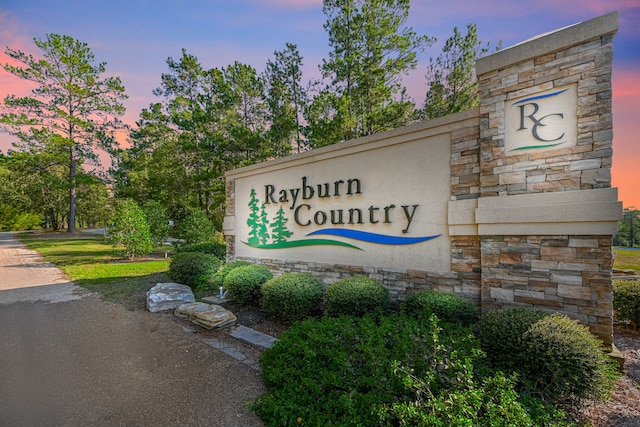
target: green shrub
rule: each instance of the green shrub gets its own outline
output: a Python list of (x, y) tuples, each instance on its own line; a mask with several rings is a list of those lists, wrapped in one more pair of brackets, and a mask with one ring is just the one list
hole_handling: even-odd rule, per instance
[[(224, 287), (224, 280), (227, 274), (232, 270), (236, 268), (249, 265), (254, 265), (250, 262), (246, 261), (236, 261), (225, 263), (221, 260), (221, 264), (219, 268), (216, 272), (206, 274), (200, 277), (196, 286), (198, 290), (207, 291), (213, 290), (218, 292), (220, 287)], [(191, 245), (183, 247), (179, 253), (185, 253), (190, 252), (188, 249), (202, 247), (206, 248), (209, 244), (199, 244), (197, 245)], [(183, 252), (183, 248), (187, 248), (187, 252)], [(215, 243), (211, 245), (216, 245)]]
[(197, 287), (201, 285), (206, 276), (214, 273), (219, 269), (220, 262), (215, 256), (198, 252), (188, 252), (175, 255), (171, 260), (168, 274), (171, 279), (179, 283), (187, 285), (195, 289)]
[(166, 242), (169, 236), (170, 225), (169, 224), (169, 217), (165, 208), (162, 204), (154, 200), (148, 200), (143, 206), (143, 210), (150, 228), (151, 238), (155, 246), (161, 246)]
[(516, 381), (515, 377), (508, 377), (499, 372), (482, 380), (474, 378), (469, 361), (454, 360), (454, 363), (460, 364), (460, 375), (457, 379), (457, 384), (443, 390), (438, 394), (431, 391), (431, 386), (425, 379), (416, 377), (410, 371), (399, 369), (405, 384), (417, 395), (415, 400), (402, 401), (392, 404), (385, 419), (389, 422), (395, 418), (400, 427), (427, 426), (510, 427), (551, 426), (556, 427), (573, 425), (573, 423), (565, 421), (566, 413), (550, 407), (545, 407), (535, 399), (523, 399), (515, 389)]
[[(447, 374), (453, 378), (456, 374), (444, 360), (451, 360), (451, 350), (446, 344), (441, 347), (442, 352), (434, 355), (434, 338), (455, 347), (460, 358), (473, 357), (473, 340), (466, 331), (459, 330), (449, 335), (458, 341), (438, 335), (439, 329), (434, 323), (414, 319), (384, 316), (376, 318), (372, 316), (356, 317), (342, 316), (338, 318), (326, 316), (319, 320), (312, 318), (293, 324), (272, 347), (264, 352), (260, 359), (263, 381), (269, 392), (259, 397), (253, 408), (267, 426), (294, 425), (325, 426), (380, 426), (380, 418), (386, 404), (409, 395), (401, 378), (394, 373), (393, 361), (413, 369), (415, 375), (425, 375), (436, 366), (442, 369), (443, 377), (433, 378), (434, 385), (439, 385)], [(434, 356), (426, 359), (426, 353)]]
[(403, 311), (408, 315), (415, 317), (423, 317), (427, 318), (434, 314), (440, 319), (447, 322), (459, 323), (466, 326), (472, 326), (478, 319), (479, 311), (475, 305), (458, 295), (451, 293), (432, 290), (426, 290), (408, 296), (403, 306)]
[(213, 285), (216, 281), (216, 272), (212, 271), (211, 272), (207, 272), (198, 276), (194, 278), (191, 286), (194, 290), (203, 291), (209, 291), (216, 290), (216, 296), (218, 293), (218, 288)]
[(613, 306), (616, 320), (623, 321), (629, 321), (635, 330), (640, 324), (640, 281), (616, 280), (613, 283)]
[(226, 256), (226, 242), (222, 241), (217, 241), (213, 242), (209, 242), (187, 245), (180, 246), (177, 251), (181, 253), (186, 252), (200, 252), (210, 254), (215, 256), (219, 259), (224, 259)]
[(256, 304), (260, 301), (262, 285), (274, 276), (267, 267), (259, 265), (249, 265), (247, 266), (239, 267), (232, 270), (227, 274), (223, 282), (229, 296), (241, 303), (250, 304)]
[(589, 332), (588, 328), (561, 314), (554, 314), (526, 308), (516, 308), (488, 313), (482, 316), (477, 327), (476, 334), (480, 340), (482, 349), (486, 352), (489, 362), (497, 369), (518, 374), (520, 390), (552, 403), (574, 403), (585, 398), (597, 399), (606, 396), (615, 381), (614, 366), (601, 348), (601, 342)]
[(263, 285), (262, 290), (262, 305), (268, 312), (286, 320), (299, 320), (309, 316), (319, 307), (322, 301), (324, 290), (322, 282), (310, 273), (285, 273), (277, 277), (272, 279)]
[(32, 230), (41, 228), (44, 222), (43, 216), (41, 214), (27, 213), (21, 213), (15, 217), (13, 225), (12, 230)]
[(511, 372), (517, 369), (527, 349), (523, 339), (524, 334), (534, 323), (551, 314), (544, 311), (527, 308), (508, 308), (503, 310), (485, 313), (480, 319), (476, 328), (476, 335), (480, 341), (482, 349), (486, 354), (489, 361), (496, 368)]
[(440, 327), (436, 318), (418, 319), (402, 316), (367, 316), (361, 317), (351, 316), (312, 318), (293, 324), (260, 359), (263, 381), (269, 391), (259, 397), (252, 407), (267, 426), (406, 426), (423, 425), (444, 426), (543, 425), (525, 412), (513, 387), (513, 380), (500, 374), (484, 379), (476, 378), (474, 366), (483, 357), (477, 341), (470, 333), (470, 329), (453, 324), (446, 324)]
[(325, 297), (326, 303), (326, 311), (329, 316), (350, 315), (361, 316), (367, 313), (379, 310), (385, 310), (389, 303), (389, 292), (382, 284), (375, 280), (370, 278), (346, 278), (332, 284), (327, 288)]
[(224, 285), (224, 280), (229, 273), (233, 270), (240, 267), (251, 265), (254, 264), (248, 261), (238, 260), (222, 264), (218, 271), (216, 273), (213, 278), (212, 285), (214, 289)]
[(591, 333), (587, 327), (564, 315), (557, 313), (546, 317), (533, 324), (523, 335), (523, 342), (527, 348), (518, 371), (527, 391), (535, 395), (542, 396), (544, 400), (559, 403), (578, 403), (584, 399), (604, 400), (609, 396), (616, 380), (615, 367), (610, 358), (604, 351), (601, 341)]
[(153, 244), (149, 225), (146, 220), (146, 217), (142, 209), (132, 200), (122, 200), (117, 205), (113, 220), (109, 227), (110, 241), (116, 249), (121, 245), (127, 258), (131, 259), (149, 254), (153, 248)]
[(211, 242), (221, 238), (216, 232), (214, 224), (210, 220), (204, 211), (197, 209), (192, 211), (192, 212), (178, 224), (177, 231), (177, 237), (183, 241), (177, 246)]

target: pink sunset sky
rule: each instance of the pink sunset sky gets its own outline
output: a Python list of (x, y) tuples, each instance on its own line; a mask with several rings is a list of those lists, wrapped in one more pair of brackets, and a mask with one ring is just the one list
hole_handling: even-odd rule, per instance
[[(124, 1), (74, 0), (3, 0), (0, 4), (0, 64), (9, 61), (4, 52), (6, 46), (39, 56), (40, 52), (33, 43), (33, 38), (44, 38), (51, 33), (67, 35), (89, 44), (97, 62), (106, 62), (107, 74), (121, 77), (128, 95), (125, 122), (134, 125), (142, 108), (160, 100), (151, 93), (159, 85), (161, 74), (168, 71), (166, 58), (180, 58), (182, 48), (195, 55), (206, 68), (223, 67), (237, 60), (251, 65), (261, 72), (275, 50), (283, 50), (287, 41), (296, 44), (304, 60), (304, 82), (321, 77), (317, 67), (328, 55), (329, 49), (321, 0), (237, 0), (233, 1), (189, 0)], [(614, 40), (613, 106), (614, 112), (614, 133), (613, 182), (625, 207), (640, 207), (640, 150), (635, 126), (640, 120), (640, 0), (538, 0), (534, 2), (518, 2), (511, 0), (450, 0), (446, 1), (412, 0), (408, 24), (419, 33), (438, 38), (438, 42), (420, 56), (418, 68), (404, 79), (408, 91), (418, 105), (422, 104), (426, 91), (425, 73), (429, 58), (439, 55), (442, 44), (452, 33), (455, 26), (464, 29), (468, 23), (476, 23), (480, 40), (494, 46), (500, 41), (507, 47), (535, 36), (614, 11), (619, 11), (619, 30)], [(0, 100), (9, 94), (27, 95), (30, 88), (18, 79), (0, 69)], [(13, 140), (9, 135), (0, 133), (0, 151), (7, 152)]]

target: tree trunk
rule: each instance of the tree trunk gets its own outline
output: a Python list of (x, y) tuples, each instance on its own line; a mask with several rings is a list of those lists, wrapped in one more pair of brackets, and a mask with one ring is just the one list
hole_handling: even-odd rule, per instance
[(70, 233), (75, 232), (76, 212), (76, 174), (77, 162), (74, 151), (72, 146), (70, 155), (69, 182), (69, 214), (68, 227), (67, 231)]

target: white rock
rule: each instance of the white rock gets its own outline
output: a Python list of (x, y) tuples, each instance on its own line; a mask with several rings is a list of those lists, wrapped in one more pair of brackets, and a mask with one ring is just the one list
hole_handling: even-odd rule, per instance
[(151, 312), (157, 312), (161, 311), (172, 310), (185, 303), (196, 302), (191, 288), (188, 286), (176, 283), (158, 283), (147, 292), (147, 309)]

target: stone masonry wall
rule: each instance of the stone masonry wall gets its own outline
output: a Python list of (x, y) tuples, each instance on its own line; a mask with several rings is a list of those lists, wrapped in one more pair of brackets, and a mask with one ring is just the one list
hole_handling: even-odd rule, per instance
[[(480, 299), (479, 273), (473, 272), (460, 274), (455, 272), (443, 273), (375, 267), (368, 267), (348, 265), (315, 263), (291, 260), (282, 260), (261, 258), (259, 259), (238, 257), (235, 259), (242, 259), (266, 266), (277, 276), (286, 272), (291, 272), (295, 273), (306, 272), (313, 274), (324, 282), (325, 287), (341, 279), (352, 277), (367, 277), (375, 279), (384, 284), (390, 292), (391, 302), (396, 303), (404, 301), (407, 295), (420, 290), (431, 289), (459, 294), (479, 305)], [(480, 252), (478, 248), (475, 252)]]
[(484, 310), (500, 309), (504, 307), (525, 306), (543, 310), (559, 311), (589, 326), (592, 332), (601, 337), (606, 344), (611, 345), (612, 327), (611, 250), (611, 236), (487, 236), (482, 238), (482, 305)]
[[(505, 69), (498, 69), (479, 76), (481, 127), (480, 154), (481, 158), (480, 177), (480, 192), (483, 197), (505, 195), (611, 187), (611, 169), (613, 132), (611, 102), (612, 44), (613, 34), (608, 34), (575, 46), (528, 60)], [(504, 117), (505, 101), (566, 85), (571, 83), (578, 83), (578, 139), (575, 147), (505, 157), (504, 146)]]
[[(612, 142), (613, 138), (611, 104), (612, 43), (614, 31), (497, 69), (479, 75), (480, 95), (480, 197), (503, 197), (511, 195), (605, 188), (611, 187)], [(482, 309), (489, 310), (512, 306), (525, 306), (561, 312), (585, 324), (608, 345), (612, 342), (611, 236), (593, 235), (559, 235), (517, 236), (481, 236)], [(505, 103), (521, 97), (572, 84), (577, 84), (578, 104), (577, 109), (577, 143), (574, 147), (506, 156), (504, 148), (505, 124)]]
[[(235, 217), (235, 180), (227, 180), (225, 190), (226, 203), (225, 210), (225, 217)], [(225, 233), (226, 249), (226, 257), (227, 261), (233, 261), (235, 258), (235, 235)]]

